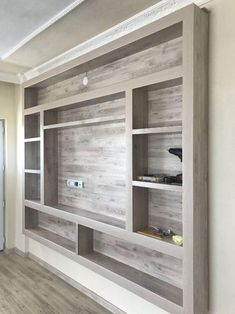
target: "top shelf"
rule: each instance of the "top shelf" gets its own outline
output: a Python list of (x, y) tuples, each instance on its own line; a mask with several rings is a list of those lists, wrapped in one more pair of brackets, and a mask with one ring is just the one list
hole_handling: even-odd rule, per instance
[(35, 105), (31, 107), (29, 106), (24, 110), (24, 114), (28, 115), (42, 111), (61, 107), (86, 101), (97, 98), (115, 94), (115, 93), (119, 93), (123, 92), (127, 89), (133, 89), (143, 87), (152, 84), (157, 84), (163, 82), (180, 78), (183, 76), (183, 71), (182, 66), (177, 66), (172, 68), (164, 70), (158, 72), (133, 79), (107, 86), (103, 88), (91, 90), (91, 91), (84, 92), (55, 101), (39, 105)]

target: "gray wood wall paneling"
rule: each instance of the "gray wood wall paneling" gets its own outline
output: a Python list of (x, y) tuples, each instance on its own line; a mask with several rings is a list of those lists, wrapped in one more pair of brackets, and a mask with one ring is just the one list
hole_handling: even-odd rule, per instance
[(94, 234), (94, 250), (109, 257), (113, 258), (118, 261), (133, 267), (150, 275), (154, 276), (171, 284), (178, 287), (182, 287), (182, 261), (180, 260), (143, 247), (142, 246), (134, 245), (129, 242), (121, 240), (106, 234), (95, 231)]
[(129, 56), (97, 68), (88, 72), (89, 82), (88, 87), (84, 87), (82, 83), (84, 73), (47, 87), (38, 90), (38, 104), (46, 103), (58, 99), (76, 94), (79, 92), (95, 89), (110, 85), (127, 80), (166, 69), (182, 64), (182, 38), (180, 37), (170, 41)]

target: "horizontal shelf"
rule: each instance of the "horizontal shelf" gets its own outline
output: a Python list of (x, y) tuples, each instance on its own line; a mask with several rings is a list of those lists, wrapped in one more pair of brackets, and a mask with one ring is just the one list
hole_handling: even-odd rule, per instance
[(85, 259), (94, 264), (94, 267), (102, 268), (107, 275), (108, 276), (109, 272), (112, 279), (116, 279), (120, 285), (120, 282), (126, 286), (127, 285), (129, 289), (133, 291), (132, 288), (136, 289), (138, 292), (140, 288), (140, 290), (145, 291), (151, 295), (154, 294), (154, 296), (161, 299), (161, 301), (172, 308), (173, 308), (175, 304), (175, 309), (174, 313), (179, 313), (182, 309), (183, 297), (183, 293), (182, 289), (181, 289), (150, 275), (125, 264), (107, 256), (94, 251), (93, 252), (82, 256)]
[(24, 172), (27, 173), (36, 174), (40, 174), (41, 171), (40, 170), (30, 169), (25, 169)]
[(36, 137), (32, 138), (25, 138), (24, 141), (25, 143), (32, 142), (39, 142), (40, 141), (40, 137)]
[(51, 215), (60, 218), (79, 224), (98, 231), (106, 233), (113, 236), (119, 237), (120, 239), (127, 240), (131, 242), (142, 246), (148, 248), (153, 249), (157, 251), (177, 258), (182, 259), (183, 255), (183, 247), (181, 247), (163, 240), (154, 239), (134, 232), (128, 231), (112, 225), (98, 221), (66, 211), (54, 207), (43, 205), (36, 201), (25, 200), (24, 204), (26, 207), (30, 207), (37, 210)]
[(177, 192), (182, 192), (183, 189), (181, 185), (167, 184), (156, 183), (140, 181), (132, 181), (132, 186), (139, 187), (154, 189), (170, 191)]
[(134, 135), (155, 134), (159, 134), (163, 133), (167, 134), (172, 133), (182, 133), (182, 126), (167, 126), (163, 127), (156, 127), (152, 128), (134, 129), (132, 130), (132, 134)]
[(172, 68), (160, 71), (159, 72), (147, 75), (116, 84), (110, 85), (106, 87), (86, 92), (80, 93), (76, 95), (67, 97), (59, 100), (43, 104), (29, 108), (24, 110), (24, 115), (28, 115), (42, 111), (57, 108), (93, 99), (114, 94), (125, 91), (127, 87), (132, 89), (137, 88), (151, 84), (155, 84), (174, 79), (179, 78), (183, 76), (183, 70), (182, 66), (177, 66)]
[(78, 121), (74, 121), (62, 123), (47, 125), (42, 128), (46, 129), (49, 129), (60, 128), (78, 126), (93, 125), (112, 122), (117, 122), (123, 120), (125, 120), (125, 115), (112, 115), (114, 116), (110, 116), (99, 118), (95, 118), (82, 120)]
[(61, 236), (50, 231), (39, 227), (31, 229), (26, 229), (25, 231), (29, 233), (33, 234), (46, 240), (53, 243), (54, 244), (62, 247), (65, 248), (65, 249), (75, 253), (76, 251), (76, 246), (75, 242)]

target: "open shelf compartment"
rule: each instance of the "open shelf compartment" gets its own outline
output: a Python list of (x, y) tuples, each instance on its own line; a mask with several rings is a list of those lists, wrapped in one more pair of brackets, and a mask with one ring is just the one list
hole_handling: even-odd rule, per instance
[(78, 226), (78, 254), (82, 256), (87, 260), (117, 275), (134, 283), (140, 287), (158, 295), (182, 307), (182, 260), (158, 252), (114, 237), (83, 226)]
[(25, 125), (24, 123), (25, 131), (25, 139), (30, 139), (39, 138), (40, 136), (40, 114), (38, 113), (34, 113), (36, 114), (25, 115), (24, 120), (25, 118)]
[(125, 118), (125, 109), (125, 93), (123, 92), (96, 98), (90, 100), (77, 103), (69, 105), (58, 107), (54, 109), (46, 110), (44, 113), (44, 124), (45, 128), (59, 127), (68, 125), (69, 126), (76, 124), (82, 126), (88, 124), (108, 123), (113, 121), (114, 122)]
[(63, 219), (59, 218), (49, 215), (28, 207), (25, 207), (25, 229), (30, 232), (37, 236), (64, 248), (72, 252), (76, 253), (76, 227), (75, 223), (70, 222)]
[[(171, 230), (175, 234), (182, 236), (182, 193), (163, 190), (152, 189), (139, 187), (133, 187), (133, 232), (139, 232), (144, 235), (146, 231), (145, 229), (153, 227), (155, 228), (159, 228), (163, 230)], [(161, 241), (166, 241), (175, 244), (170, 237), (163, 237)]]
[(25, 142), (25, 169), (40, 170), (40, 142), (38, 141), (34, 141), (30, 142)]
[(40, 174), (38, 173), (25, 173), (25, 199), (28, 200), (38, 202), (36, 203), (40, 202)]
[[(117, 121), (115, 120), (108, 123), (102, 123), (91, 125), (85, 125), (81, 128), (78, 126), (62, 127), (44, 130), (44, 160), (45, 164), (44, 171), (44, 185), (45, 205), (53, 207), (125, 229), (126, 209), (126, 145), (125, 120)], [(57, 121), (70, 121), (73, 119), (92, 117), (96, 115), (115, 115), (114, 112), (125, 116), (125, 102), (124, 93), (109, 96), (108, 100), (103, 98), (98, 103), (93, 101), (84, 103), (65, 110), (58, 109), (57, 114), (52, 113), (52, 117), (56, 117)], [(75, 180), (82, 181), (84, 187), (80, 188), (76, 188), (68, 186), (68, 180)], [(52, 124), (56, 121), (52, 119)]]

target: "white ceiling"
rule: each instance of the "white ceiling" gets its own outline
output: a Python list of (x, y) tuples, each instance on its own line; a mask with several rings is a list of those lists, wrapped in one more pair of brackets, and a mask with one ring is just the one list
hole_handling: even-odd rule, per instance
[(29, 39), (33, 37), (47, 27), (66, 12), (77, 1), (73, 0), (48, 0), (44, 1), (32, 0), (0, 0), (0, 57), (4, 59), (18, 47), (19, 47)]
[(159, 2), (161, 0), (123, 0), (119, 1), (115, 0), (61, 0), (0, 0), (0, 57), (3, 57), (0, 63), (0, 71), (12, 73), (22, 72), (40, 65), (89, 39), (134, 15), (143, 10)]

